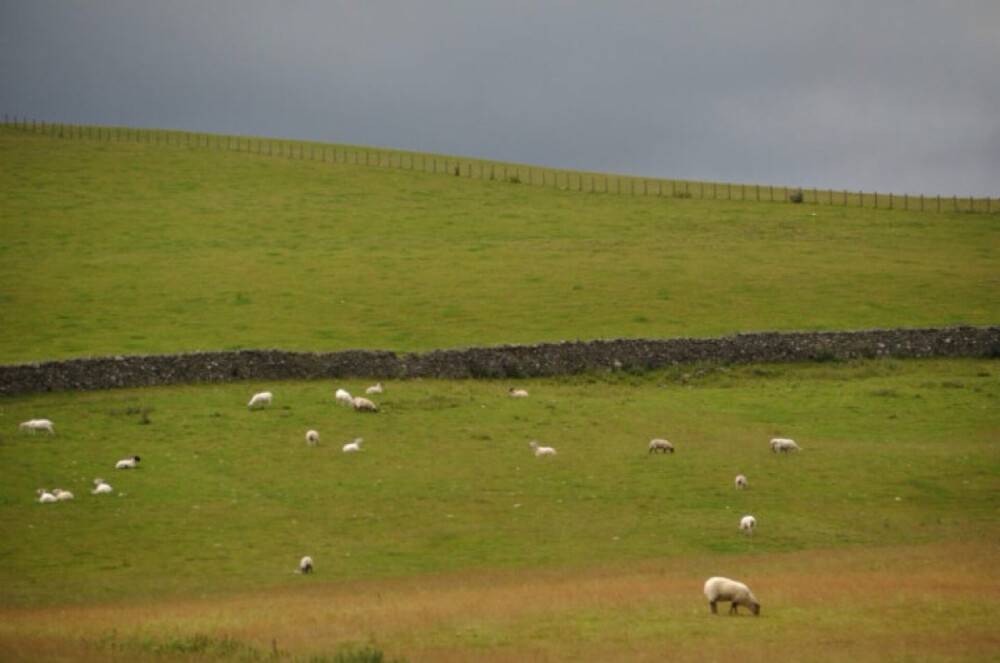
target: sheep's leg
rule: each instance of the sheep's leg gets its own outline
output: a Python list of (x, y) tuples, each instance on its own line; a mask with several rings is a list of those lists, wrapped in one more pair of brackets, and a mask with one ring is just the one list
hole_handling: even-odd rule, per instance
[(716, 601), (711, 601), (710, 603), (711, 611), (713, 614), (717, 614), (717, 605)]
[(734, 601), (731, 605), (729, 612), (730, 615), (738, 615), (738, 603)]

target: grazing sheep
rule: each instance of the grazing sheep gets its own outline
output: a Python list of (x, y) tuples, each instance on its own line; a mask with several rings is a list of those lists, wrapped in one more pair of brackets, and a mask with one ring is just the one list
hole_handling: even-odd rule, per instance
[(756, 521), (754, 516), (750, 515), (746, 515), (740, 520), (739, 529), (742, 532), (752, 536), (756, 526)]
[(736, 476), (734, 481), (736, 489), (741, 490), (745, 489), (747, 486), (747, 479), (742, 473)]
[(58, 501), (56, 496), (54, 494), (43, 488), (40, 488), (36, 491), (39, 496), (38, 502), (43, 503), (54, 503)]
[(63, 501), (75, 499), (73, 493), (57, 488), (52, 491), (52, 493), (58, 501)]
[(94, 480), (95, 488), (91, 492), (96, 495), (97, 494), (109, 494), (113, 491), (112, 487), (108, 484), (101, 478), (95, 478)]
[(382, 394), (384, 390), (383, 384), (380, 382), (376, 384), (371, 386), (366, 389), (366, 394)]
[(316, 446), (319, 441), (319, 435), (318, 431), (314, 430), (308, 430), (305, 435), (305, 440), (309, 446)]
[(532, 440), (529, 445), (536, 457), (547, 456), (553, 456), (557, 453), (554, 448), (547, 446), (540, 446), (536, 441)]
[(796, 452), (801, 451), (799, 447), (793, 440), (785, 438), (775, 438), (770, 441), (770, 446), (773, 453), (782, 452), (782, 453), (789, 452)]
[(34, 435), (38, 430), (43, 430), (47, 432), (51, 435), (54, 435), (54, 426), (53, 422), (47, 419), (32, 419), (19, 424), (19, 429), (23, 431), (27, 431)]
[(250, 409), (262, 409), (268, 407), (272, 404), (273, 394), (268, 391), (260, 392), (253, 395), (247, 406)]
[(511, 397), (522, 398), (528, 397), (529, 395), (528, 391), (524, 389), (515, 389), (514, 387), (510, 387), (508, 392)]
[(350, 393), (342, 388), (338, 388), (335, 393), (335, 401), (342, 405), (347, 405), (354, 406), (354, 400)]
[(649, 453), (659, 452), (668, 453), (674, 453), (674, 447), (668, 440), (656, 438), (658, 439), (652, 439), (649, 443)]
[(374, 402), (366, 398), (358, 396), (353, 399), (353, 406), (356, 411), (363, 412), (377, 412), (378, 408)]
[(313, 559), (309, 556), (305, 556), (300, 560), (299, 571), (302, 574), (311, 574), (313, 571)]
[(123, 459), (118, 461), (115, 466), (115, 469), (133, 469), (137, 468), (140, 461), (140, 456), (134, 456), (129, 458)]
[(717, 601), (727, 601), (731, 603), (729, 614), (734, 615), (738, 614), (737, 606), (743, 606), (752, 611), (754, 615), (759, 615), (760, 605), (756, 598), (747, 586), (740, 582), (722, 577), (711, 577), (704, 584), (704, 594), (709, 600), (712, 613), (717, 615)]
[(354, 453), (362, 451), (360, 446), (363, 441), (363, 438), (356, 438), (350, 443), (346, 443), (342, 448), (343, 453)]

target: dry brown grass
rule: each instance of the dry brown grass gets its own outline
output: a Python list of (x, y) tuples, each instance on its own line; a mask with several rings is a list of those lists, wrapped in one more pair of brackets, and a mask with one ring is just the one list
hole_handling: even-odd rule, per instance
[[(1000, 643), (996, 546), (957, 543), (896, 548), (647, 562), (628, 567), (461, 574), (342, 583), (321, 576), (303, 577), (301, 589), (159, 603), (3, 610), (0, 645), (5, 660), (159, 660), (147, 644), (200, 634), (237, 641), (266, 655), (275, 645), (289, 660), (367, 643), (406, 661), (464, 662), (608, 660), (649, 661), (886, 661), (903, 660), (958, 661), (986, 660), (1000, 656)], [(710, 574), (736, 575), (752, 586), (763, 604), (761, 618), (712, 616), (701, 593), (702, 580)]]

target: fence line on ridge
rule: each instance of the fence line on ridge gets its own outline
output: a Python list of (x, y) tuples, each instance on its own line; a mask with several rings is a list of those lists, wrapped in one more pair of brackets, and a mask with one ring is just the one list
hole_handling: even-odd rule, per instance
[(304, 141), (154, 129), (50, 123), (4, 114), (0, 126), (65, 139), (92, 140), (243, 152), (262, 156), (414, 171), (583, 192), (666, 198), (792, 203), (891, 210), (942, 212), (1000, 213), (1000, 199), (988, 197), (930, 196), (872, 192), (706, 182), (586, 172), (434, 154)]

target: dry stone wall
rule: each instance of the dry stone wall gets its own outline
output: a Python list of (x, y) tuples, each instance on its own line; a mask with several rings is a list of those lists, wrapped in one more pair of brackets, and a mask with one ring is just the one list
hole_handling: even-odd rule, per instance
[(91, 390), (205, 382), (302, 380), (360, 378), (383, 379), (429, 378), (459, 379), (482, 378), (522, 378), (564, 375), (601, 370), (649, 370), (668, 366), (712, 362), (725, 364), (806, 362), (861, 358), (1000, 357), (1000, 327), (962, 327), (823, 332), (759, 332), (712, 338), (678, 338), (658, 340), (620, 339), (469, 348), (402, 354), (385, 351), (352, 350), (326, 353), (290, 352), (275, 350), (254, 350), (163, 355), (100, 357), (0, 366), (0, 395), (73, 390)]

